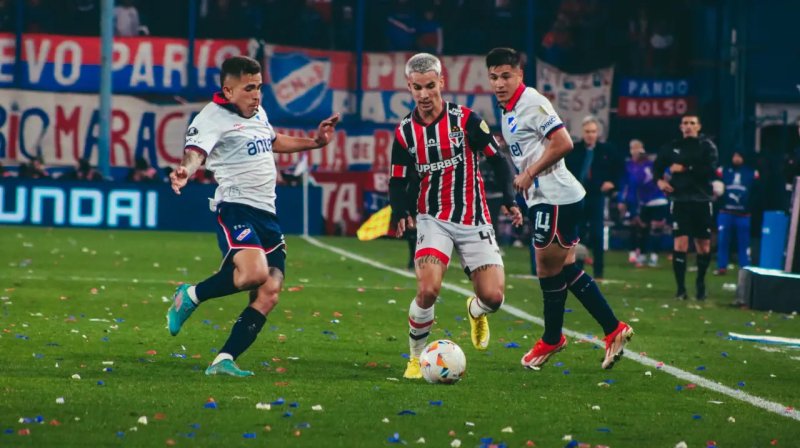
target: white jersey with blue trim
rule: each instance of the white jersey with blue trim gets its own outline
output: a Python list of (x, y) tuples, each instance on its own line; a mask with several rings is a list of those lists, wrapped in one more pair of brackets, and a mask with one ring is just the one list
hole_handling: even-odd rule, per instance
[[(548, 138), (551, 134), (564, 126), (548, 99), (533, 88), (521, 85), (503, 109), (501, 123), (503, 137), (508, 145), (517, 171), (521, 172), (541, 158), (549, 142)], [(585, 195), (585, 190), (577, 179), (567, 169), (563, 158), (541, 173), (540, 173), (527, 193), (526, 203), (527, 207), (542, 203), (556, 205), (570, 204), (580, 201)]]
[(187, 131), (186, 137), (185, 150), (201, 150), (207, 155), (206, 168), (214, 173), (218, 186), (211, 204), (212, 212), (220, 202), (227, 202), (244, 204), (276, 214), (276, 195), (275, 190), (277, 171), (272, 149), (276, 134), (263, 108), (259, 106), (257, 113), (248, 119), (234, 112), (233, 105), (220, 103), (217, 97), (214, 102), (208, 103), (192, 121)]

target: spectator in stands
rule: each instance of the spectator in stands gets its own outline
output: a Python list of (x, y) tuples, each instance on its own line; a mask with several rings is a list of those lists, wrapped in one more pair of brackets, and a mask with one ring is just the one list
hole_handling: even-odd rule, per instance
[(205, 16), (201, 19), (198, 34), (203, 37), (210, 38), (226, 38), (230, 39), (244, 37), (243, 30), (240, 26), (240, 21), (241, 17), (236, 5), (232, 4), (232, 0), (214, 0), (207, 10)]
[(16, 32), (16, 24), (14, 6), (14, 0), (0, 0), (0, 32)]
[(436, 16), (436, 11), (433, 4), (429, 4), (423, 10), (421, 19), (417, 23), (416, 28), (416, 47), (418, 51), (425, 52), (438, 55), (442, 54), (444, 42), (443, 41), (443, 30), (442, 25)]
[[(621, 215), (626, 216), (630, 221), (631, 243), (631, 251), (629, 255), (629, 262), (639, 267), (643, 266), (645, 262), (651, 267), (656, 267), (658, 263), (658, 249), (662, 230), (665, 226), (668, 213), (668, 202), (664, 194), (659, 189), (653, 175), (653, 162), (647, 155), (643, 144), (640, 140), (634, 139), (629, 144), (631, 158), (626, 162), (624, 180), (620, 191), (618, 207)], [(649, 261), (646, 255), (649, 251)]]
[(20, 165), (19, 178), (36, 179), (50, 179), (51, 176), (45, 167), (43, 157), (38, 156), (32, 159), (31, 159), (29, 163)]
[(104, 179), (101, 173), (91, 166), (90, 161), (86, 158), (81, 158), (73, 169), (59, 177), (59, 180), (80, 181), (103, 181)]
[(64, 20), (60, 20), (59, 23), (63, 24), (63, 28), (62, 32), (65, 34), (87, 36), (98, 36), (100, 31), (99, 27), (100, 21), (100, 13), (99, 0), (71, 0), (70, 4)]
[(142, 157), (137, 157), (133, 168), (129, 172), (126, 178), (127, 182), (158, 182), (163, 181), (159, 177), (156, 169), (152, 167), (148, 161)]
[(410, 0), (395, 0), (393, 9), (387, 17), (387, 25), (385, 29), (388, 51), (408, 51), (414, 48), (415, 42), (414, 42), (416, 31), (414, 20), (414, 16)]
[(332, 39), (331, 35), (330, 10), (319, 4), (321, 2), (314, 0), (306, 0), (305, 4), (298, 17), (298, 24), (295, 28), (295, 35), (291, 43), (304, 47), (315, 48), (328, 48)]
[(54, 32), (54, 18), (52, 8), (44, 4), (44, 0), (27, 0), (25, 4), (24, 12), (25, 32), (30, 33), (50, 33)]
[(0, 178), (4, 178), (15, 177), (14, 173), (10, 171), (6, 170), (5, 166), (0, 161)]
[(592, 248), (593, 258), (594, 278), (601, 279), (604, 275), (604, 233), (606, 209), (606, 198), (616, 187), (622, 177), (624, 167), (624, 163), (614, 147), (608, 143), (600, 141), (600, 124), (596, 117), (589, 115), (582, 120), (582, 140), (576, 143), (573, 150), (565, 157), (566, 167), (582, 184), (586, 191), (584, 212), (585, 216), (584, 224), (589, 226), (588, 233), (584, 228), (584, 233), (589, 235), (588, 239)]
[(750, 231), (752, 203), (752, 187), (759, 177), (758, 171), (744, 164), (744, 158), (741, 151), (735, 151), (731, 160), (731, 165), (718, 168), (716, 173), (718, 178), (724, 185), (724, 192), (720, 199), (721, 203), (717, 221), (718, 227), (718, 253), (717, 264), (718, 268), (714, 271), (714, 275), (725, 275), (727, 271), (731, 241), (734, 233), (736, 237), (739, 268), (750, 266)]
[(119, 4), (114, 7), (114, 36), (129, 37), (149, 34), (147, 27), (143, 26), (140, 20), (140, 14), (135, 4), (135, 0), (120, 0)]

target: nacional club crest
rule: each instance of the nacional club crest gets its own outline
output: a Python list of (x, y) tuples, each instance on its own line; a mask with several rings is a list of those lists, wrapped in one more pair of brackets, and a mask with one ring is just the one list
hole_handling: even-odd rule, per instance
[(311, 58), (301, 53), (273, 53), (267, 60), (267, 75), (269, 79), (265, 80), (265, 84), (269, 85), (276, 102), (283, 110), (295, 116), (299, 116), (309, 113), (319, 106), (324, 99), (329, 89), (327, 84), (331, 74), (331, 64), (329, 60), (321, 58)]

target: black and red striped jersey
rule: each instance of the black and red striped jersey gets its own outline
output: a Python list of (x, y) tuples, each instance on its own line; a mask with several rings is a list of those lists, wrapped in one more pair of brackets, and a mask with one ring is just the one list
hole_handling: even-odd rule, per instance
[(488, 157), (498, 155), (498, 146), (486, 122), (477, 114), (468, 108), (454, 103), (445, 102), (443, 110), (437, 119), (426, 125), (416, 116), (416, 109), (404, 118), (396, 128), (391, 160), (391, 178), (406, 178), (415, 170), (419, 178), (417, 213), (428, 214), (440, 220), (469, 225), (490, 224), (491, 220), (487, 205), (484, 184), (478, 165), (479, 151)]

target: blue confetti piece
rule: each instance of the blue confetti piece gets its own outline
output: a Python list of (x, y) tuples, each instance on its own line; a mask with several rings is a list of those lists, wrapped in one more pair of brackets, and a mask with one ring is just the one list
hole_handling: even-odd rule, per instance
[(204, 404), (204, 408), (209, 409), (217, 409), (217, 405), (216, 402), (208, 402)]
[(265, 367), (269, 367), (270, 366), (269, 362), (265, 361), (263, 361), (262, 360), (261, 365)]
[(565, 445), (564, 448), (574, 448), (578, 446), (578, 441), (576, 440), (572, 440)]
[(616, 381), (612, 379), (606, 379), (604, 380), (603, 381), (603, 382), (610, 385), (615, 383)]
[(44, 358), (45, 355), (43, 354), (35, 353), (34, 356), (34, 358), (39, 359)]
[(717, 331), (716, 334), (719, 337), (727, 336), (721, 331)]
[(567, 369), (563, 371), (564, 376), (565, 375), (569, 375), (570, 374), (570, 370)]
[(705, 371), (706, 369), (706, 367), (704, 366), (699, 366), (695, 369), (698, 371)]
[(756, 324), (753, 322), (748, 322), (744, 324), (744, 325), (748, 327), (753, 326)]
[(395, 433), (387, 439), (389, 443), (400, 443), (401, 441), (399, 434), (400, 433)]
[(455, 319), (458, 322), (460, 322), (464, 320), (463, 316), (456, 316)]
[(728, 357), (728, 353), (727, 352), (723, 352), (722, 351), (721, 356), (726, 357)]
[(210, 320), (206, 319), (201, 322), (206, 325), (210, 325), (213, 323)]
[(187, 358), (187, 356), (186, 354), (178, 353), (172, 353), (171, 356), (175, 358), (179, 358), (183, 359)]
[(103, 337), (101, 340), (104, 342), (108, 342), (109, 340), (109, 338), (107, 337)]
[(443, 401), (439, 400), (435, 401), (429, 401), (429, 404), (432, 406), (441, 406), (443, 405)]
[(102, 370), (105, 372), (112, 372), (112, 368), (111, 367), (107, 367)]
[(6, 434), (12, 434), (14, 433), (14, 429), (12, 428), (8, 428), (3, 432)]
[(198, 423), (193, 423), (189, 425), (189, 426), (194, 429), (198, 429), (202, 426)]
[(505, 348), (519, 348), (520, 346), (518, 343), (514, 342), (510, 342), (506, 344), (505, 343)]
[(702, 416), (698, 414), (695, 414), (691, 417), (695, 420), (699, 420), (703, 417)]
[(272, 402), (271, 401), (271, 405), (281, 405), (285, 404), (285, 401), (283, 397), (277, 399)]
[(570, 308), (565, 308), (565, 311), (563, 312), (567, 313), (571, 313), (574, 311)]
[(597, 428), (596, 431), (599, 432), (610, 433), (611, 431), (611, 429), (610, 428), (602, 427), (601, 428)]
[(194, 432), (190, 432), (185, 434), (185, 437), (190, 438), (194, 438), (196, 434)]
[(254, 433), (249, 433), (249, 432), (243, 434), (243, 438), (248, 439), (254, 439), (256, 438), (256, 434)]
[(453, 338), (453, 336), (451, 332), (447, 329), (444, 330), (446, 336), (451, 339)]
[(41, 415), (37, 415), (35, 419), (35, 422), (40, 424), (44, 423), (44, 417)]
[(16, 338), (24, 340), (29, 340), (29, 337), (23, 334), (18, 334), (17, 333)]
[(416, 414), (416, 412), (411, 410), (402, 410), (396, 415), (410, 415), (415, 416)]
[(483, 444), (487, 445), (492, 444), (493, 440), (493, 438), (489, 437), (485, 437), (480, 439), (480, 443)]
[(211, 348), (210, 351), (210, 353), (217, 353), (218, 350), (215, 348)]
[(217, 330), (221, 329), (220, 328), (220, 326), (218, 325), (213, 325), (212, 329)]
[(124, 322), (125, 320), (122, 318), (117, 318), (116, 317), (115, 322), (120, 323)]
[(564, 365), (564, 363), (560, 361), (554, 364), (555, 367), (560, 367)]
[(737, 383), (737, 386), (740, 387), (745, 387), (745, 384), (747, 384), (743, 381), (741, 381)]
[(301, 429), (306, 429), (311, 427), (311, 424), (307, 422), (302, 422), (295, 425), (296, 428)]
[(292, 417), (293, 413), (288, 411), (283, 414), (284, 419), (285, 418), (287, 418)]
[(100, 380), (98, 380), (97, 383), (98, 386), (102, 386), (104, 385), (104, 381)]
[(125, 434), (123, 431), (118, 431), (116, 434), (116, 435), (118, 438), (122, 438), (126, 435)]
[(297, 402), (293, 402), (288, 405), (293, 408), (297, 408), (299, 407), (299, 403)]
[(401, 354), (401, 358), (402, 357), (405, 359), (410, 359), (410, 355), (408, 353), (405, 353)]
[(322, 331), (322, 334), (329, 335), (333, 335), (334, 333), (334, 332), (329, 330), (326, 330)]

